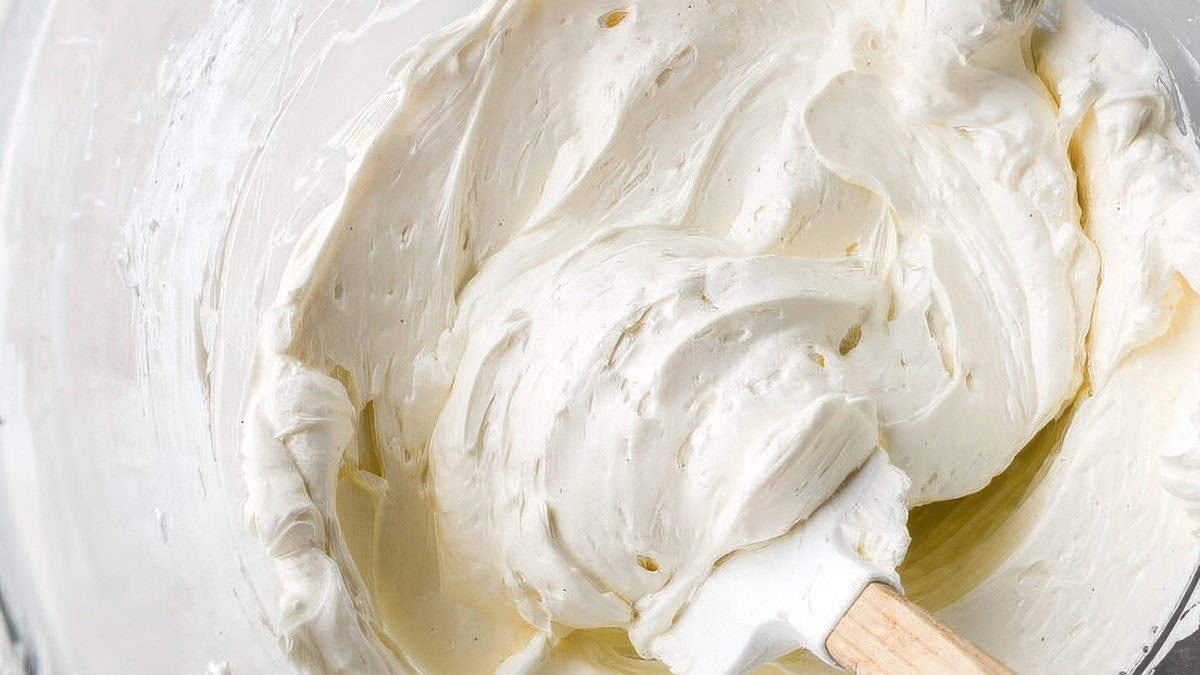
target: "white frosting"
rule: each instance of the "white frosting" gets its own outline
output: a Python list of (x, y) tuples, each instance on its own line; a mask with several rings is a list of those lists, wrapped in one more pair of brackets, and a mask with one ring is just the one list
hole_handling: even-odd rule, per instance
[[(791, 624), (816, 649), (846, 594), (775, 594), (761, 575), (816, 568), (817, 554), (787, 547), (863, 491), (868, 507), (844, 558), (848, 586), (891, 575), (904, 547), (896, 481), (862, 486), (864, 462), (893, 477), (876, 446), (911, 480), (908, 506), (970, 494), (986, 485), (1039, 430), (1077, 400), (1060, 454), (1076, 471), (1051, 468), (1019, 514), (1024, 529), (1011, 557), (943, 615), (1014, 667), (1110, 668), (1142, 639), (1109, 623), (1083, 630), (1080, 596), (1104, 552), (1088, 543), (1088, 529), (1155, 522), (1161, 559), (1136, 558), (1104, 581), (1116, 589), (1122, 569), (1163, 570), (1129, 620), (1140, 627), (1164, 616), (1196, 558), (1180, 503), (1200, 509), (1200, 363), (1184, 345), (1200, 272), (1196, 147), (1175, 128), (1155, 57), (1129, 35), (1068, 3), (1059, 30), (1031, 36), (1036, 8), (1025, 2), (825, 3), (633, 2), (613, 8), (579, 2), (492, 2), (401, 58), (395, 90), (353, 78), (396, 57), (395, 35), (431, 2), (393, 11), (344, 7), (329, 17), (222, 7), (166, 67), (166, 92), (193, 100), (155, 118), (144, 192), (105, 215), (128, 217), (128, 250), (62, 258), (47, 279), (60, 310), (29, 309), (32, 329), (6, 319), (1, 361), (22, 383), (3, 398), (4, 442), (20, 448), (1, 473), (12, 497), (0, 533), (16, 552), (0, 591), (27, 585), (18, 617), (53, 663), (72, 668), (123, 636), (184, 635), (136, 658), (145, 669), (278, 670), (285, 661), (309, 671), (634, 670), (616, 634), (683, 670), (709, 647), (686, 628), (710, 625), (723, 594), (765, 598), (814, 610)], [(112, 598), (125, 627), (84, 610), (105, 595), (55, 564), (79, 541), (96, 542), (94, 579), (145, 579), (148, 591)], [(31, 277), (56, 249), (19, 230), (4, 230), (24, 259), (5, 255), (4, 278)], [(6, 162), (5, 216), (39, 214), (37, 181), (16, 175)], [(248, 63), (307, 64), (275, 81), (222, 55), (267, 36), (268, 57), (244, 56)], [(119, 158), (138, 127), (99, 120), (99, 156)], [(41, 410), (76, 419), (100, 455), (44, 427)], [(114, 336), (99, 362), (131, 379), (105, 375), (83, 334), (135, 334), (136, 358)], [(37, 369), (56, 361), (91, 389), (65, 390)], [(1147, 487), (1157, 449), (1175, 502)], [(116, 298), (135, 308), (112, 322), (86, 310)], [(35, 79), (28, 98), (54, 110), (55, 82)], [(742, 604), (745, 632), (760, 631), (763, 602)], [(124, 282), (86, 287), (120, 256)], [(1066, 506), (1096, 510), (1067, 538)], [(234, 138), (236, 149), (206, 164), (215, 138)], [(174, 54), (169, 30), (138, 48)], [(32, 157), (52, 142), (35, 137), (16, 146)], [(989, 603), (1023, 630), (989, 621)], [(196, 570), (191, 580), (169, 583), (175, 569)], [(152, 490), (115, 489), (132, 476)], [(129, 69), (153, 83), (154, 63)], [(1061, 648), (1027, 643), (1036, 630)], [(1131, 479), (1116, 449), (1137, 459)], [(173, 588), (187, 589), (174, 605), (160, 599)], [(729, 655), (741, 667), (763, 658)], [(1121, 509), (1137, 493), (1136, 517)]]
[[(1071, 137), (1041, 79), (1028, 70), (1022, 41), (1036, 18), (1033, 5), (1005, 2), (909, 6), (850, 3), (831, 15), (824, 6), (781, 3), (732, 13), (664, 3), (598, 14), (590, 3), (545, 6), (499, 1), (410, 56), (402, 83), (407, 94), (359, 168), (337, 215), (313, 228), (297, 250), (264, 342), (257, 408), (265, 413), (246, 438), (252, 515), (274, 520), (266, 540), (289, 537), (283, 560), (312, 555), (315, 564), (283, 571), (297, 595), (295, 634), (317, 645), (332, 641), (323, 625), (339, 627), (338, 649), (349, 646), (350, 604), (315, 606), (314, 575), (364, 603), (369, 595), (325, 562), (339, 467), (364, 462), (351, 420), (367, 401), (383, 453), (419, 467), (436, 524), (440, 586), (467, 590), (477, 607), (514, 610), (552, 643), (571, 629), (621, 627), (644, 656), (725, 555), (773, 540), (810, 516), (881, 442), (912, 481), (909, 503), (957, 497), (981, 488), (1075, 396), (1081, 377), (1100, 264), (1083, 228), (1068, 148)], [(1151, 332), (1092, 367), (1107, 368)], [(1102, 356), (1112, 349), (1105, 331), (1092, 332)], [(359, 653), (373, 650), (365, 633), (353, 633)], [(332, 561), (354, 568), (335, 546)]]

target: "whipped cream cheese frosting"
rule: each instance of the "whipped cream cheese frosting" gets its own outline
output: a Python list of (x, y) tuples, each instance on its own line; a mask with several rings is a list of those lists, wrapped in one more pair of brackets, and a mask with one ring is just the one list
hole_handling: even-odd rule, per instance
[[(179, 103), (152, 124), (163, 133), (134, 148), (148, 95), (127, 97), (129, 128), (80, 143), (87, 156), (151, 158), (89, 191), (80, 212), (119, 220), (122, 243), (113, 250), (66, 231), (58, 246), (8, 226), (4, 278), (49, 278), (30, 299), (6, 299), (1, 364), (19, 375), (0, 403), (5, 501), (0, 533), (2, 610), (52, 667), (329, 672), (658, 672), (706, 653), (677, 626), (686, 612), (718, 615), (703, 590), (743, 585), (748, 599), (777, 595), (745, 570), (748, 551), (778, 552), (789, 537), (862, 497), (872, 507), (837, 535), (875, 576), (901, 582), (916, 600), (1019, 671), (1123, 669), (1156, 635), (1200, 558), (1189, 514), (1200, 510), (1200, 150), (1156, 52), (1077, 1), (937, 0), (922, 2), (492, 0), (431, 36), (410, 27), (445, 24), (454, 12), (435, 3), (267, 12), (234, 4), (218, 8), (189, 42), (167, 29), (152, 46), (172, 69), (116, 55), (108, 67)], [(39, 214), (46, 172), (19, 172), (10, 158), (0, 179), (6, 222)], [(763, 667), (763, 672), (825, 672), (827, 666), (800, 652)], [(12, 146), (28, 166), (58, 137), (48, 131)], [(53, 412), (93, 430), (87, 443), (44, 424)], [(61, 87), (35, 77), (26, 98), (52, 109)], [(49, 34), (90, 35), (81, 16), (49, 22)], [(122, 644), (133, 639), (151, 646), (121, 661)], [(104, 303), (133, 308), (109, 321)]]
[[(1082, 52), (1106, 26), (1091, 24), (1035, 52), (1031, 44), (1037, 4), (1000, 2), (846, 3), (835, 12), (822, 3), (644, 3), (599, 13), (593, 3), (496, 2), (409, 54), (401, 78), (404, 95), (356, 170), (343, 200), (299, 242), (265, 331), (245, 443), (249, 512), (292, 594), (285, 620), (302, 653), (327, 669), (395, 666), (368, 608), (379, 602), (360, 578), (336, 506), (340, 482), (356, 481), (377, 504), (406, 491), (406, 519), (422, 521), (435, 563), (426, 584), (509, 625), (540, 655), (573, 630), (621, 628), (644, 657), (724, 556), (776, 539), (813, 514), (879, 445), (911, 482), (908, 505), (960, 497), (983, 487), (1078, 394), (1087, 365), (1091, 386), (1100, 386), (1123, 357), (1164, 332), (1195, 264), (1194, 150), (1171, 136), (1161, 93), (1145, 88), (1148, 69), (1106, 82), (1104, 64)], [(412, 524), (383, 521), (366, 548), (394, 545), (387, 531)], [(1117, 202), (1138, 212), (1140, 233), (1127, 232)], [(1137, 96), (1105, 89), (1133, 85)]]

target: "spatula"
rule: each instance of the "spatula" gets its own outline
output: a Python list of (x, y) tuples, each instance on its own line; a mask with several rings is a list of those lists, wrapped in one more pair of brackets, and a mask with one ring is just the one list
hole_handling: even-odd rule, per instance
[(901, 586), (895, 571), (908, 545), (904, 496), (909, 484), (905, 475), (890, 464), (883, 451), (877, 451), (826, 504), (790, 533), (759, 549), (736, 552), (718, 566), (675, 620), (671, 630), (651, 643), (652, 654), (678, 674), (695, 675), (742, 673), (803, 647), (828, 663), (856, 673), (888, 675), (996, 675), (1012, 671), (942, 625), (895, 590)]

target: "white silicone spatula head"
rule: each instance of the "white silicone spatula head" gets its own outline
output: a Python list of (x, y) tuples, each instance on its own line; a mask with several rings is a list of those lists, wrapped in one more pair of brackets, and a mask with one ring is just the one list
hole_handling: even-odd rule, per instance
[(1011, 671), (944, 627), (892, 589), (900, 587), (895, 569), (905, 554), (909, 540), (906, 528), (907, 511), (903, 498), (908, 489), (908, 477), (889, 463), (885, 452), (877, 451), (815, 515), (784, 536), (759, 549), (739, 551), (720, 564), (677, 618), (670, 631), (652, 642), (653, 654), (677, 673), (692, 675), (741, 673), (804, 647), (832, 665), (863, 673), (993, 674)]
[(828, 662), (834, 663), (824, 644), (836, 625), (868, 583), (879, 581), (898, 586), (895, 568), (903, 558), (909, 539), (906, 528), (907, 511), (903, 499), (908, 487), (908, 477), (889, 463), (885, 452), (877, 451), (838, 491), (807, 520), (786, 535), (761, 548), (736, 552), (719, 565), (676, 619), (670, 631), (652, 642), (653, 655), (678, 673), (693, 675), (743, 672), (802, 647)]

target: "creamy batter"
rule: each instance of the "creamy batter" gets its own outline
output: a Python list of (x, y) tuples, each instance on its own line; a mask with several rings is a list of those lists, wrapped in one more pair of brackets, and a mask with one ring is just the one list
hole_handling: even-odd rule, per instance
[[(210, 405), (214, 458), (255, 541), (240, 545), (241, 582), (253, 589), (290, 665), (316, 672), (661, 671), (651, 659), (692, 649), (669, 632), (716, 570), (805, 526), (872, 457), (888, 466), (877, 496), (911, 508), (914, 542), (899, 578), (911, 594), (1016, 668), (1109, 669), (1136, 644), (1106, 602), (1087, 590), (1101, 574), (1135, 588), (1151, 554), (1123, 538), (1147, 522), (1179, 552), (1156, 564), (1179, 576), (1196, 560), (1183, 510), (1200, 510), (1200, 306), (1200, 151), (1176, 122), (1158, 58), (1131, 35), (1071, 1), (1040, 17), (1037, 2), (708, 2), (550, 2), (494, 1), (410, 51), (396, 63), (397, 84), (333, 144), (352, 159), (341, 195), (311, 188), (306, 201), (332, 205), (271, 250), (289, 257), (277, 283), (238, 305), (246, 330), (201, 315), (195, 323), (205, 387), (224, 387), (224, 412)], [(889, 579), (909, 544), (886, 508), (849, 537), (855, 553)], [(205, 266), (199, 284), (238, 294), (222, 263)], [(130, 250), (127, 279), (154, 265), (155, 253)], [(820, 669), (797, 654), (767, 668)], [(154, 517), (167, 543), (170, 498)], [(229, 266), (262, 281), (250, 261)]]
[[(510, 641), (534, 636), (520, 662), (539, 661), (570, 630), (621, 628), (644, 658), (722, 558), (779, 537), (810, 516), (880, 445), (910, 480), (909, 505), (958, 497), (981, 489), (1076, 396), (1085, 376), (1098, 389), (1128, 354), (1165, 333), (1188, 280), (1198, 281), (1196, 151), (1173, 136), (1151, 57), (1089, 51), (1113, 30), (1070, 5), (1061, 32), (1032, 43), (1035, 3), (969, 3), (768, 3), (732, 6), (652, 2), (599, 13), (593, 4), (499, 2), (420, 48), (406, 60), (401, 103), (359, 166), (339, 209), (311, 229), (295, 254), (265, 340), (246, 462), (252, 515), (296, 595), (288, 623), (325, 668), (389, 663), (393, 655), (376, 641), (371, 588), (354, 576), (347, 514), (337, 512), (338, 481), (359, 485), (379, 510), (395, 491), (417, 492), (404, 517), (428, 528), (438, 563), (427, 583), (455, 602), (495, 615)], [(360, 550), (405, 545), (391, 533), (411, 523), (378, 522)]]

